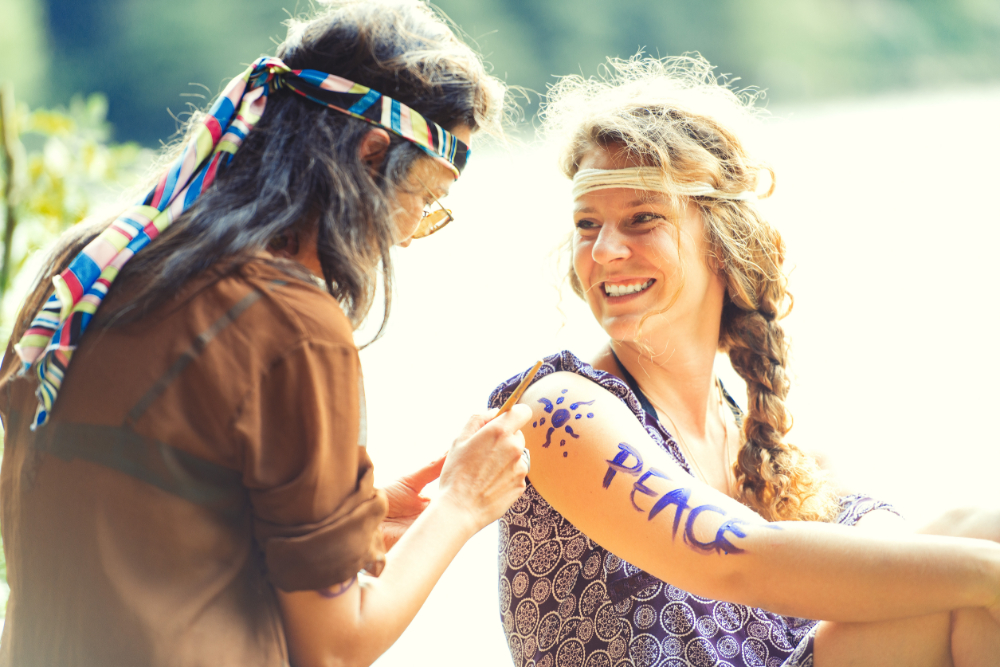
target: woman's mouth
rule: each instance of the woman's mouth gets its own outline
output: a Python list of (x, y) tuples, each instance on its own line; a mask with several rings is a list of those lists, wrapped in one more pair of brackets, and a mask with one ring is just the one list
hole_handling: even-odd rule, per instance
[(645, 281), (638, 280), (613, 283), (606, 282), (602, 283), (603, 290), (606, 297), (613, 298), (619, 298), (638, 294), (648, 289), (655, 283), (655, 279), (649, 279)]

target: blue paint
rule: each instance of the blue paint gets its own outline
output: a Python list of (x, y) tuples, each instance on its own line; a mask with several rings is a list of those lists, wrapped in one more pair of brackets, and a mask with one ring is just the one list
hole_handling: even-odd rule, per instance
[[(556, 409), (555, 406), (563, 404), (566, 399), (564, 396), (559, 396), (554, 403), (546, 398), (541, 398), (537, 401), (544, 405), (545, 412), (550, 413), (550, 427), (547, 431), (543, 448), (551, 446), (553, 432), (563, 427), (567, 435), (575, 439), (581, 438), (568, 423), (573, 419), (581, 419), (583, 414), (576, 414), (572, 412), (581, 406), (594, 404), (596, 399), (588, 401), (578, 401), (570, 404), (570, 410), (563, 407)], [(545, 425), (545, 417), (541, 417), (533, 426)], [(567, 440), (560, 440), (560, 446), (564, 446)], [(589, 412), (588, 417), (593, 418), (594, 414)], [(565, 394), (569, 391), (565, 389), (560, 392)]]
[(568, 389), (565, 389), (561, 390), (562, 395), (563, 394), (566, 394), (568, 391)]
[(536, 421), (534, 422), (533, 423), (533, 428), (537, 427), (538, 426), (538, 422)]
[(671, 478), (654, 468), (650, 468), (647, 472), (640, 477), (634, 484), (630, 497), (631, 502), (635, 510), (641, 512), (645, 512), (635, 501), (635, 494), (638, 492), (651, 497), (655, 497), (660, 494), (644, 484), (649, 477), (653, 476), (668, 480)]
[[(643, 474), (643, 460), (638, 450), (627, 443), (622, 442), (618, 445), (619, 451), (614, 458), (606, 461), (609, 466), (602, 483), (603, 488), (607, 489), (614, 478), (619, 472), (638, 478), (633, 484), (630, 496), (632, 507), (638, 512), (647, 512), (636, 501), (636, 493), (653, 498), (659, 497), (648, 512), (647, 521), (651, 520), (664, 510), (671, 506), (675, 507), (672, 529), (672, 540), (676, 538), (686, 511), (687, 515), (683, 533), (684, 542), (696, 551), (726, 555), (744, 553), (744, 550), (733, 544), (732, 538), (747, 538), (747, 527), (759, 525), (736, 517), (730, 518), (724, 509), (710, 504), (692, 507), (690, 503), (693, 489), (683, 487), (675, 488), (662, 495), (647, 485), (647, 480), (654, 477), (670, 481), (671, 477), (665, 473), (652, 467)], [(717, 514), (725, 519), (717, 529), (715, 536), (711, 541), (703, 542), (695, 537), (695, 522), (705, 512)], [(781, 530), (780, 525), (764, 524), (759, 527)]]
[(323, 597), (330, 599), (338, 597), (348, 591), (357, 581), (357, 574), (351, 580), (323, 589), (315, 591)]
[(651, 520), (664, 509), (672, 505), (676, 506), (676, 512), (674, 518), (672, 529), (672, 537), (675, 538), (682, 518), (683, 512), (690, 508), (689, 501), (692, 491), (688, 488), (677, 488), (663, 495), (656, 503), (650, 511), (648, 520)]
[[(609, 467), (603, 481), (603, 488), (607, 489), (616, 474), (620, 472), (634, 476), (638, 476), (642, 472), (643, 462), (641, 456), (637, 450), (627, 443), (622, 442), (618, 445), (620, 450), (613, 460), (607, 460)], [(625, 465), (630, 456), (636, 460), (636, 463), (632, 466)]]
[(727, 514), (723, 509), (713, 505), (702, 505), (691, 510), (688, 516), (685, 528), (685, 542), (698, 549), (705, 552), (722, 551), (718, 544), (719, 534), (717, 533), (716, 539), (710, 542), (701, 542), (694, 537), (694, 523), (701, 514), (705, 512), (711, 512), (716, 513), (722, 516), (727, 516)]
[(568, 452), (564, 452), (563, 455), (563, 457), (568, 457)]
[(593, 418), (594, 416), (594, 414), (592, 413), (588, 413), (587, 416), (587, 418)]

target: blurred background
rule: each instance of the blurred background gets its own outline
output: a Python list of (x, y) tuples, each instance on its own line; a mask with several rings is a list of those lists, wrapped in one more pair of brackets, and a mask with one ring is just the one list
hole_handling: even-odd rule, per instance
[[(762, 205), (787, 237), (795, 311), (785, 322), (793, 341), (792, 441), (822, 452), (844, 484), (894, 502), (917, 522), (948, 506), (1000, 502), (1000, 440), (994, 431), (1000, 362), (989, 337), (997, 330), (996, 283), (1000, 218), (995, 205), (1000, 173), (1000, 4), (995, 0), (750, 0), (680, 1), (441, 0), (439, 6), (508, 83), (525, 89), (516, 97), (523, 111), (512, 146), (479, 149), (448, 201), (457, 218), (448, 229), (399, 253), (392, 315), (386, 337), (362, 352), (368, 397), (369, 447), (383, 483), (441, 454), (471, 412), (482, 409), (491, 388), (543, 356), (568, 348), (587, 359), (605, 340), (586, 308), (563, 283), (559, 246), (570, 230), (569, 186), (556, 171), (553, 149), (533, 139), (539, 94), (560, 74), (596, 75), (607, 56), (672, 55), (697, 50), (740, 85), (764, 88), (770, 117), (760, 126), (760, 143), (777, 172), (777, 194)], [(42, 248), (61, 230), (110, 203), (146, 168), (159, 142), (168, 141), (191, 106), (203, 107), (224, 83), (283, 37), (282, 20), (309, 7), (272, 1), (0, 0), (3, 118), (0, 334), (4, 340)], [(490, 527), (466, 546), (413, 625), (378, 665), (459, 664), (510, 665), (497, 611), (495, 530)], [(717, 369), (738, 401), (743, 388), (724, 358)], [(357, 333), (360, 345), (375, 332), (368, 326)]]

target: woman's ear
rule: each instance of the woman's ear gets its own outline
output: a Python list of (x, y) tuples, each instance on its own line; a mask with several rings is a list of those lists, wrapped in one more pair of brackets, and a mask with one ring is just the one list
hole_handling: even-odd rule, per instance
[(366, 133), (361, 142), (359, 148), (359, 156), (362, 161), (366, 163), (371, 171), (375, 173), (379, 170), (385, 159), (390, 142), (390, 137), (386, 130), (379, 128), (373, 128)]
[(706, 258), (708, 266), (712, 271), (724, 279), (726, 278), (726, 271), (725, 260), (719, 257), (715, 251), (709, 251)]

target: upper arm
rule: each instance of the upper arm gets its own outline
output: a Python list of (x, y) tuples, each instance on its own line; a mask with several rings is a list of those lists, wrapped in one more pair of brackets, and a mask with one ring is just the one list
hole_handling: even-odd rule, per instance
[(533, 410), (532, 423), (523, 429), (532, 462), (529, 478), (535, 487), (552, 506), (599, 544), (644, 570), (679, 587), (707, 594), (717, 592), (735, 566), (732, 561), (742, 552), (741, 541), (751, 531), (758, 531), (769, 525), (749, 509), (688, 475), (665, 451), (656, 444), (624, 403), (611, 393), (587, 379), (573, 373), (557, 372), (534, 383), (520, 400)]

